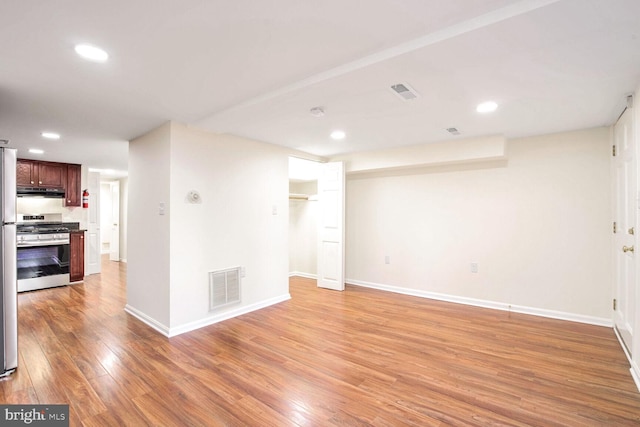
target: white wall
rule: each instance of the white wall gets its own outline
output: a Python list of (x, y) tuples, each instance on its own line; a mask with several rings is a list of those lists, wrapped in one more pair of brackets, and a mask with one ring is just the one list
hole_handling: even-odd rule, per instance
[[(170, 336), (288, 299), (288, 150), (276, 146), (224, 135), (217, 135), (189, 128), (178, 123), (169, 123), (130, 144), (129, 177), (128, 311)], [(208, 272), (237, 266), (245, 267), (246, 275), (242, 280), (241, 303), (210, 313)], [(186, 195), (194, 189), (201, 194), (201, 203), (190, 203)], [(158, 215), (159, 202), (166, 202), (166, 215)]]
[[(597, 323), (611, 323), (610, 207), (609, 128), (588, 130), (508, 141), (508, 163), (502, 167), (470, 169), (462, 166), (457, 170), (422, 169), (421, 173), (399, 173), (373, 177), (350, 175), (347, 180), (346, 271), (348, 282), (391, 288), (425, 295), (438, 294), (467, 300), (533, 308)], [(479, 273), (470, 273), (470, 262), (478, 262)], [(385, 264), (385, 256), (390, 256), (390, 264)]]
[[(310, 200), (289, 200), (290, 215), (289, 230), (289, 271), (291, 275), (298, 275), (306, 277), (315, 277), (317, 273), (317, 219), (316, 221), (318, 201)], [(317, 195), (317, 181), (310, 182), (291, 182), (289, 187), (290, 193), (312, 195)]]
[[(171, 273), (171, 329), (179, 332), (212, 322), (230, 312), (288, 299), (288, 151), (281, 147), (226, 135), (217, 135), (192, 129), (173, 122), (171, 150)], [(209, 312), (208, 272), (242, 265), (246, 270), (246, 275), (242, 280), (241, 303), (213, 313)], [(201, 194), (201, 203), (188, 203), (187, 196), (193, 189)]]
[[(167, 123), (129, 143), (129, 185), (128, 234), (127, 303), (126, 310), (160, 329), (168, 329), (170, 324), (169, 298), (170, 284), (170, 223), (171, 211), (169, 203), (170, 199), (170, 160), (171, 124)], [(166, 211), (164, 215), (159, 215), (158, 205), (166, 202)]]

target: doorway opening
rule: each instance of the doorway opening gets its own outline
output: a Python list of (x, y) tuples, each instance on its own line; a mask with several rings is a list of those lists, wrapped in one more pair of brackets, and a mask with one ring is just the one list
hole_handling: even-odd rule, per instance
[(289, 162), (289, 276), (298, 276), (313, 279), (317, 278), (317, 239), (318, 195), (317, 197), (318, 178), (320, 163), (290, 156)]
[(290, 198), (290, 277), (295, 275), (315, 279), (318, 287), (340, 291), (344, 291), (345, 265), (344, 249), (345, 233), (345, 177), (344, 164), (340, 162), (319, 163), (290, 157), (290, 186), (292, 190)]
[(104, 255), (108, 254), (111, 261), (120, 261), (120, 180), (113, 181), (100, 181), (100, 253)]

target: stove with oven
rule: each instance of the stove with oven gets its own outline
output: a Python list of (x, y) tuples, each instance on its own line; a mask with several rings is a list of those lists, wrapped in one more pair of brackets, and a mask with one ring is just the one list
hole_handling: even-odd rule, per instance
[(69, 269), (70, 249), (69, 228), (63, 223), (61, 214), (37, 214), (29, 215), (19, 214), (17, 220), (17, 282), (18, 292), (68, 285), (70, 281)]

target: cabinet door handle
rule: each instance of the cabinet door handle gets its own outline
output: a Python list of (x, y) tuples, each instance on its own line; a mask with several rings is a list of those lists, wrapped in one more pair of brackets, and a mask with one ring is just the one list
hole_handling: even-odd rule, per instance
[(29, 182), (32, 184), (34, 184), (34, 181)]
[(42, 181), (39, 181), (39, 184), (42, 184)]

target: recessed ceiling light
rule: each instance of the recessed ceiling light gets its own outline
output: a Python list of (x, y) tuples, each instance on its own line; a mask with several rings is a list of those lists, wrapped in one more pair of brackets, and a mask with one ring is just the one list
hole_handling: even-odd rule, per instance
[(42, 137), (49, 139), (53, 139), (55, 140), (60, 139), (60, 135), (58, 133), (50, 132), (43, 132), (41, 133)]
[(487, 113), (492, 112), (496, 110), (498, 106), (498, 104), (492, 101), (488, 101), (480, 104), (476, 107), (476, 111), (480, 113)]
[(100, 48), (91, 45), (85, 44), (77, 44), (75, 48), (76, 53), (85, 59), (98, 62), (105, 62), (109, 56), (107, 52)]
[(31, 148), (33, 149), (29, 149), (28, 151), (33, 154), (43, 154), (45, 150), (37, 149)]
[(336, 140), (340, 140), (344, 139), (346, 135), (344, 131), (340, 130), (334, 130), (330, 135), (332, 139)]

